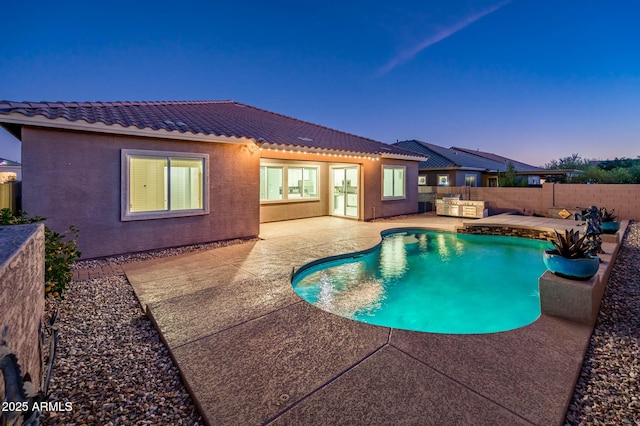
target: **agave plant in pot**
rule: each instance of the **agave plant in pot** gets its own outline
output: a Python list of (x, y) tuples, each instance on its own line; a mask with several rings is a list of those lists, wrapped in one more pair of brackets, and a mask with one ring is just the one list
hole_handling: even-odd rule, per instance
[(620, 221), (616, 220), (617, 216), (613, 213), (616, 209), (609, 211), (604, 207), (600, 209), (600, 214), (602, 219), (601, 228), (603, 233), (608, 234), (614, 234), (619, 230), (620, 226)]
[(551, 241), (554, 246), (554, 249), (545, 250), (543, 257), (544, 263), (548, 270), (554, 274), (564, 278), (579, 280), (587, 280), (597, 273), (599, 266), (599, 258), (590, 254), (588, 245), (586, 243), (586, 235), (580, 237), (579, 231), (565, 230), (564, 235), (555, 230), (555, 239)]

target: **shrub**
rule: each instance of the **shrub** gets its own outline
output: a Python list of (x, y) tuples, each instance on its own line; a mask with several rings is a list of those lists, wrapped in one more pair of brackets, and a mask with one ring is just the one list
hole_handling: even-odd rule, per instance
[(614, 214), (615, 208), (610, 211), (607, 210), (605, 206), (600, 209), (600, 213), (602, 220), (602, 222), (611, 222), (615, 221), (618, 217)]
[(556, 254), (568, 259), (590, 258), (589, 249), (585, 241), (586, 235), (580, 237), (579, 231), (570, 230), (565, 230), (564, 235), (560, 234), (556, 229), (555, 234), (555, 239), (551, 241), (555, 248), (551, 253)]
[[(66, 232), (62, 233), (53, 232), (45, 225), (45, 296), (63, 297), (68, 285), (72, 278), (72, 264), (80, 257), (81, 253), (77, 248), (77, 242), (79, 230), (71, 225)], [(21, 211), (14, 215), (10, 209), (5, 208), (0, 211), (0, 225), (12, 225), (25, 224), (44, 221), (45, 218), (40, 216), (28, 217), (27, 212)]]

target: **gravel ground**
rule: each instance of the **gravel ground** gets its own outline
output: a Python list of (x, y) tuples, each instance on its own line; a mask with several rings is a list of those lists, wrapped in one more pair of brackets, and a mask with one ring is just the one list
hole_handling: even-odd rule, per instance
[[(51, 401), (73, 403), (73, 411), (45, 413), (44, 425), (78, 425), (82, 424), (121, 425), (202, 425), (202, 421), (180, 379), (178, 371), (150, 321), (144, 315), (130, 285), (124, 276), (111, 276), (102, 278), (70, 283), (65, 300), (47, 300), (47, 312), (60, 308), (58, 354), (50, 387)], [(640, 390), (638, 384), (640, 371), (640, 224), (635, 223), (630, 226), (602, 302), (601, 310), (565, 421), (566, 425), (640, 425)], [(234, 241), (104, 259), (78, 262), (75, 268), (92, 268), (107, 263), (122, 263), (177, 254), (243, 242)]]
[[(145, 316), (125, 275), (114, 275), (96, 279), (71, 282), (64, 300), (49, 298), (46, 303), (47, 315), (59, 309), (59, 340), (55, 364), (49, 389), (51, 401), (72, 403), (72, 411), (45, 412), (44, 424), (53, 425), (146, 425), (203, 425), (202, 421), (190, 396), (181, 381), (178, 370), (150, 320)], [(232, 240), (93, 260), (79, 261), (74, 265), (74, 269), (94, 268), (106, 264), (120, 264), (160, 257), (166, 257), (245, 242), (250, 240)]]
[(640, 425), (640, 222), (630, 225), (605, 292), (597, 321), (565, 421), (566, 425)]
[(181, 381), (178, 371), (149, 319), (144, 315), (130, 285), (124, 276), (112, 276), (103, 278), (71, 283), (65, 301), (48, 302), (48, 311), (57, 306), (60, 310), (58, 351), (50, 387), (51, 401), (72, 402), (72, 412), (48, 412), (44, 424), (55, 425), (131, 425), (199, 425), (203, 423)]

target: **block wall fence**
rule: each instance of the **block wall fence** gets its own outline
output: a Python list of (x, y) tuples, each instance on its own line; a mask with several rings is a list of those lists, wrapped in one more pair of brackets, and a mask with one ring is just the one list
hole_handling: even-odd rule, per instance
[(619, 219), (640, 220), (640, 185), (634, 184), (568, 184), (546, 183), (541, 187), (530, 188), (458, 187), (436, 187), (438, 198), (445, 194), (462, 194), (464, 199), (486, 201), (487, 208), (497, 210), (507, 209), (516, 210), (526, 215), (538, 214), (544, 216), (549, 216), (549, 209), (556, 208), (576, 209), (576, 207), (585, 208), (594, 205), (601, 207), (605, 207), (609, 210), (615, 209), (615, 213)]
[[(0, 334), (5, 325), (9, 327), (6, 339), (10, 352), (16, 355), (21, 368), (21, 374), (29, 373), (37, 390), (41, 387), (43, 370), (43, 357), (40, 335), (40, 327), (44, 312), (44, 268), (45, 246), (44, 225), (40, 223), (10, 226), (0, 226)], [(4, 397), (4, 379), (0, 371), (0, 402)]]

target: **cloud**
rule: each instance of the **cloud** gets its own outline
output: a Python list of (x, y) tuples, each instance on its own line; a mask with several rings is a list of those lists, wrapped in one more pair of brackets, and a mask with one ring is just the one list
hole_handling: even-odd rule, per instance
[(394, 58), (378, 71), (378, 75), (381, 76), (389, 72), (401, 64), (409, 61), (414, 58), (417, 54), (429, 47), (445, 39), (463, 29), (469, 25), (485, 16), (494, 12), (508, 4), (512, 0), (505, 0), (497, 4), (482, 10), (474, 14), (467, 16), (450, 26), (441, 30), (435, 34), (421, 42), (412, 48), (401, 53)]

